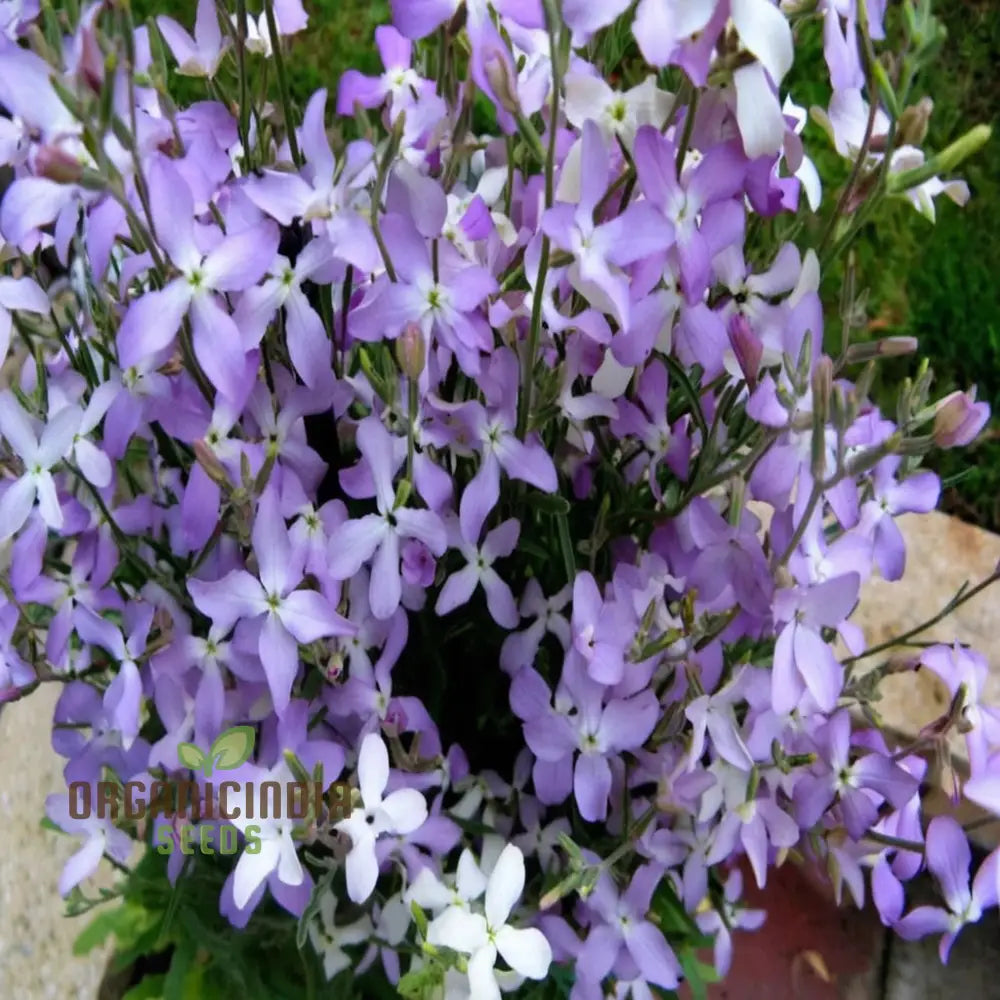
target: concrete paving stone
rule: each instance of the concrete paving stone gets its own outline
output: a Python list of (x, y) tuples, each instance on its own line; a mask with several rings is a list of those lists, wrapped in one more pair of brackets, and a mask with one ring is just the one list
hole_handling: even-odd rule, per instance
[[(86, 957), (73, 957), (72, 944), (91, 917), (67, 918), (56, 886), (63, 864), (76, 851), (78, 840), (40, 828), (46, 795), (66, 789), (62, 774), (63, 762), (50, 747), (49, 736), (52, 714), (61, 686), (48, 683), (21, 702), (6, 706), (0, 716), (0, 829), (3, 847), (0, 851), (0, 997), (4, 1000), (94, 1000), (108, 957), (108, 951), (100, 948)], [(96, 886), (114, 883), (110, 871), (103, 871), (90, 884), (92, 894), (96, 894)]]

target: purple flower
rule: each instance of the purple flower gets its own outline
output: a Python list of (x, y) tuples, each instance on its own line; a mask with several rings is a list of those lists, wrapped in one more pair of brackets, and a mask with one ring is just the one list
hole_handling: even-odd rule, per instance
[(157, 27), (178, 62), (177, 72), (182, 75), (211, 78), (215, 76), (222, 58), (229, 45), (229, 39), (223, 37), (214, 0), (198, 0), (194, 38), (171, 17), (161, 16), (157, 18)]
[(233, 318), (242, 335), (244, 349), (248, 351), (258, 346), (277, 310), (283, 307), (285, 316), (284, 328), (290, 360), (295, 370), (307, 386), (316, 390), (330, 375), (331, 344), (322, 320), (313, 308), (302, 288), (304, 281), (319, 280), (325, 270), (328, 275), (334, 259), (333, 247), (325, 239), (314, 239), (298, 254), (294, 266), (279, 255), (270, 270), (270, 276), (261, 284), (247, 289), (240, 298)]
[(455, 253), (449, 244), (440, 245), (439, 272), (436, 276), (428, 245), (411, 219), (398, 215), (389, 215), (382, 222), (384, 237), (390, 248), (397, 280), (392, 282), (386, 277), (360, 307), (352, 312), (351, 335), (365, 341), (396, 337), (408, 322), (417, 324), (427, 341), (434, 335), (444, 347), (453, 352), (467, 375), (479, 374), (480, 353), (489, 353), (493, 348), (492, 336), (478, 311), (485, 299), (497, 289), (496, 279), (484, 268), (470, 264)]
[(906, 940), (916, 940), (929, 934), (940, 933), (939, 953), (942, 963), (946, 963), (954, 940), (965, 925), (978, 922), (985, 910), (997, 905), (1000, 880), (1000, 851), (993, 851), (981, 865), (970, 885), (969, 876), (971, 853), (966, 834), (955, 820), (946, 815), (933, 818), (928, 826), (925, 853), (927, 866), (936, 879), (947, 907), (920, 906), (912, 910), (894, 925), (895, 931)]
[(851, 722), (848, 711), (840, 710), (813, 737), (821, 752), (822, 761), (795, 783), (794, 794), (797, 818), (805, 829), (814, 826), (836, 797), (848, 834), (857, 841), (878, 822), (880, 805), (886, 800), (895, 809), (901, 809), (912, 799), (919, 787), (918, 780), (883, 754), (877, 751), (861, 755), (851, 760)]
[(49, 297), (32, 278), (13, 278), (4, 276), (0, 278), (0, 357), (7, 358), (13, 322), (11, 312), (24, 311), (44, 315), (50, 311)]
[(937, 405), (934, 418), (933, 433), (935, 444), (944, 448), (969, 445), (974, 440), (989, 420), (991, 412), (990, 404), (983, 402), (976, 403), (976, 390), (974, 386), (969, 392), (955, 391)]
[(601, 684), (615, 685), (622, 679), (625, 669), (625, 647), (629, 637), (630, 615), (616, 600), (603, 600), (593, 575), (587, 572), (580, 572), (574, 581), (571, 629), (572, 650), (580, 659), (590, 677)]
[[(325, 233), (336, 257), (362, 271), (372, 272), (380, 260), (375, 238), (360, 212), (366, 209), (364, 188), (373, 172), (373, 151), (367, 143), (359, 141), (348, 145), (339, 168), (329, 144), (325, 128), (326, 90), (319, 90), (311, 98), (304, 113), (300, 141), (306, 164), (301, 174), (264, 169), (260, 176), (248, 178), (244, 190), (251, 201), (283, 226), (291, 225), (296, 218), (311, 223), (316, 234)], [(269, 267), (273, 261), (273, 253), (265, 264)]]
[(747, 161), (733, 144), (712, 146), (698, 163), (678, 179), (675, 171), (676, 153), (673, 143), (654, 128), (647, 126), (637, 132), (634, 154), (638, 179), (645, 197), (672, 225), (680, 272), (681, 286), (690, 305), (701, 301), (710, 279), (712, 258), (722, 250), (742, 240), (745, 212), (736, 196), (742, 192)]
[(463, 537), (458, 522), (452, 522), (453, 530), (452, 548), (458, 549), (466, 560), (466, 566), (446, 579), (442, 587), (435, 609), (438, 615), (443, 615), (468, 602), (478, 585), (483, 587), (491, 616), (498, 625), (508, 629), (515, 628), (521, 619), (509, 587), (493, 568), (493, 563), (498, 559), (507, 557), (514, 551), (520, 531), (520, 523), (515, 519), (509, 519), (487, 534), (481, 546)]
[[(612, 771), (608, 758), (640, 747), (652, 732), (658, 713), (658, 704), (654, 693), (648, 688), (628, 698), (612, 698), (605, 702), (605, 688), (568, 664), (556, 696), (555, 708), (550, 707), (550, 691), (533, 667), (525, 667), (515, 676), (511, 690), (511, 708), (524, 722), (525, 741), (541, 764), (559, 765), (562, 770), (572, 769), (574, 794), (582, 816), (591, 823), (605, 819), (612, 786)], [(536, 767), (535, 782), (543, 801), (554, 799), (558, 785), (539, 780), (541, 772)]]
[(843, 684), (843, 667), (822, 635), (821, 628), (837, 628), (853, 609), (857, 601), (860, 579), (856, 573), (848, 573), (808, 588), (798, 588), (779, 591), (775, 596), (775, 618), (786, 623), (779, 633), (775, 647), (772, 677), (772, 699), (775, 710), (780, 713), (791, 711), (798, 707), (806, 691), (823, 712), (832, 712), (836, 706)]
[(399, 605), (401, 596), (400, 563), (400, 541), (412, 537), (424, 543), (433, 555), (441, 556), (447, 548), (447, 532), (439, 516), (435, 512), (397, 506), (393, 481), (405, 455), (395, 445), (405, 443), (392, 437), (376, 416), (369, 416), (358, 425), (357, 440), (364, 468), (371, 479), (378, 512), (346, 521), (330, 532), (328, 572), (336, 579), (348, 579), (372, 558), (370, 605), (373, 614), (380, 619), (388, 619)]
[(1000, 744), (1000, 710), (983, 703), (990, 672), (988, 662), (984, 656), (971, 649), (964, 648), (957, 643), (952, 646), (936, 645), (925, 649), (920, 656), (920, 663), (929, 669), (944, 682), (952, 698), (957, 697), (961, 688), (965, 690), (961, 713), (969, 728), (965, 736), (972, 776), (976, 777), (986, 769), (991, 749)]
[(466, 428), (466, 439), (478, 445), (480, 452), (479, 468), (462, 495), (459, 511), (463, 537), (478, 538), (486, 518), (500, 499), (500, 474), (501, 468), (511, 478), (526, 482), (545, 492), (554, 493), (558, 486), (557, 472), (551, 458), (536, 435), (530, 435), (523, 441), (516, 436), (517, 387), (519, 375), (516, 355), (502, 348), (493, 355), (486, 375), (482, 381), (489, 408), (475, 401), (452, 405), (439, 403), (440, 408), (454, 417)]
[(565, 652), (571, 641), (570, 625), (566, 618), (560, 613), (571, 599), (572, 589), (568, 584), (551, 597), (546, 598), (537, 579), (531, 577), (525, 586), (519, 609), (519, 618), (535, 618), (532, 623), (525, 631), (511, 633), (505, 638), (500, 655), (500, 666), (512, 676), (523, 666), (531, 666), (546, 632), (555, 635)]
[(603, 873), (587, 900), (587, 908), (594, 918), (577, 963), (578, 975), (591, 982), (599, 983), (616, 968), (626, 953), (643, 979), (664, 989), (675, 989), (681, 977), (680, 964), (660, 929), (647, 918), (654, 893), (664, 874), (663, 869), (656, 865), (648, 864), (638, 869), (626, 890), (620, 896), (609, 873)]
[(738, 869), (733, 869), (724, 883), (721, 910), (713, 908), (696, 914), (695, 921), (703, 933), (714, 936), (713, 957), (714, 965), (719, 976), (724, 977), (728, 974), (732, 961), (732, 932), (736, 930), (757, 930), (765, 923), (766, 911), (758, 909), (749, 909), (739, 903), (743, 894), (742, 875)]
[(19, 531), (28, 519), (37, 503), (42, 520), (52, 529), (61, 529), (64, 519), (51, 470), (63, 460), (71, 449), (83, 415), (73, 407), (68, 407), (55, 414), (38, 435), (30, 419), (9, 389), (0, 394), (0, 434), (23, 465), (24, 472), (8, 486), (0, 498), (0, 540), (6, 540)]
[(901, 532), (894, 520), (901, 513), (916, 512), (926, 513), (936, 507), (940, 493), (940, 481), (935, 473), (928, 471), (916, 473), (901, 481), (894, 478), (902, 460), (896, 455), (880, 461), (872, 474), (874, 497), (862, 505), (860, 530), (872, 539), (874, 559), (884, 579), (891, 581), (901, 579), (905, 568), (905, 543)]
[(547, 210), (541, 221), (541, 227), (556, 246), (574, 255), (574, 264), (569, 267), (569, 279), (576, 289), (596, 307), (612, 315), (623, 329), (629, 325), (630, 297), (628, 277), (619, 269), (655, 253), (666, 250), (673, 240), (673, 228), (650, 204), (634, 202), (620, 215), (605, 224), (594, 220), (595, 209), (608, 188), (610, 169), (607, 147), (597, 125), (589, 118), (583, 125), (579, 163), (580, 195), (577, 205), (560, 203)]
[[(47, 797), (45, 810), (47, 818), (65, 832), (85, 838), (83, 845), (66, 863), (59, 878), (58, 889), (62, 896), (67, 896), (71, 890), (96, 872), (105, 854), (122, 866), (129, 860), (132, 850), (133, 842), (126, 832), (116, 829), (109, 816), (102, 819), (95, 814), (82, 819), (76, 819), (71, 816), (69, 796), (64, 794), (54, 794)], [(90, 790), (90, 801), (95, 804), (100, 798), (96, 784), (92, 784)]]
[(237, 292), (256, 284), (274, 261), (278, 243), (278, 231), (272, 222), (265, 220), (224, 236), (205, 253), (196, 240), (193, 201), (190, 189), (175, 165), (160, 155), (151, 162), (148, 172), (157, 240), (181, 274), (160, 290), (148, 291), (130, 305), (118, 333), (119, 361), (124, 369), (137, 367), (169, 347), (186, 314), (191, 314), (195, 355), (206, 374), (223, 394), (241, 405), (252, 386), (257, 367), (255, 357), (248, 357), (240, 333), (232, 316), (224, 309), (216, 293)]
[(404, 106), (412, 102), (412, 92), (422, 88), (423, 82), (415, 70), (411, 69), (412, 55), (412, 43), (391, 25), (380, 25), (375, 30), (375, 40), (385, 71), (380, 77), (367, 76), (354, 69), (345, 70), (340, 80), (337, 101), (337, 113), (341, 115), (353, 115), (356, 104), (363, 108), (376, 108), (388, 98), (392, 98), (393, 112), (398, 111), (397, 102), (401, 102)]
[(260, 500), (253, 528), (253, 548), (259, 569), (256, 576), (243, 569), (234, 569), (217, 581), (190, 580), (188, 589), (196, 605), (220, 630), (227, 631), (240, 619), (261, 619), (258, 648), (276, 710), (280, 714), (288, 706), (291, 692), (299, 667), (297, 643), (307, 644), (326, 636), (351, 635), (356, 627), (339, 615), (322, 595), (314, 591), (296, 589), (302, 580), (304, 553), (300, 547), (292, 547), (273, 491), (267, 491)]

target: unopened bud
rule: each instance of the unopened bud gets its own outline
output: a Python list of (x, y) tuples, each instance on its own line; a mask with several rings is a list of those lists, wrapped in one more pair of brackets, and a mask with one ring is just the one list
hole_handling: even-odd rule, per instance
[(226, 470), (218, 458), (204, 440), (196, 440), (193, 445), (196, 460), (213, 482), (225, 489), (229, 488), (231, 484)]
[(77, 73), (86, 86), (90, 88), (94, 94), (100, 94), (103, 88), (104, 76), (104, 59), (93, 28), (85, 28), (81, 33), (79, 60), (77, 66)]
[(817, 361), (812, 374), (812, 400), (813, 412), (824, 425), (830, 413), (830, 401), (833, 388), (833, 362), (828, 356), (823, 356)]
[(518, 114), (520, 110), (520, 104), (517, 95), (516, 80), (512, 74), (508, 55), (495, 48), (484, 53), (483, 64), (486, 77), (494, 96), (501, 107), (511, 114)]
[(922, 145), (928, 131), (929, 122), (934, 106), (933, 100), (925, 95), (917, 104), (907, 107), (899, 119), (898, 130), (901, 144), (918, 147)]
[(413, 322), (408, 322), (404, 327), (396, 342), (396, 358), (401, 370), (410, 380), (415, 381), (419, 378), (424, 369), (426, 357), (426, 348), (423, 334), (419, 325)]
[(849, 405), (843, 389), (839, 386), (834, 386), (831, 394), (830, 405), (830, 421), (834, 428), (840, 431), (845, 431), (853, 421), (849, 416)]
[(827, 445), (826, 434), (830, 408), (830, 401), (833, 385), (833, 366), (830, 358), (824, 355), (817, 363), (812, 374), (812, 427), (811, 450), (811, 472), (816, 481), (822, 481), (827, 474)]
[(851, 364), (862, 363), (881, 358), (897, 357), (912, 354), (918, 347), (917, 338), (905, 336), (895, 336), (867, 342), (853, 343), (849, 346), (845, 356), (845, 364)]
[(78, 182), (82, 177), (84, 169), (83, 165), (77, 158), (54, 146), (47, 145), (39, 148), (35, 155), (35, 173), (39, 176), (63, 184), (73, 184)]
[(976, 402), (976, 386), (967, 392), (955, 391), (940, 402), (935, 413), (933, 429), (933, 439), (935, 444), (943, 448), (948, 448), (967, 445), (975, 439), (989, 419), (991, 410), (987, 402)]
[(755, 389), (763, 353), (763, 343), (755, 333), (746, 317), (741, 313), (735, 313), (730, 319), (728, 325), (728, 336), (738, 364), (750, 390)]

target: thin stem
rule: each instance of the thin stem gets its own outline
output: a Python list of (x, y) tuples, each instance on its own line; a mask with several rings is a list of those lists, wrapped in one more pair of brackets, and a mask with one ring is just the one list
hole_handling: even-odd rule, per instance
[(777, 566), (783, 566), (794, 552), (800, 543), (811, 520), (824, 491), (825, 486), (822, 482), (816, 481), (813, 486), (806, 508), (789, 542), (778, 561)]
[(607, 870), (634, 848), (635, 841), (640, 837), (657, 813), (655, 804), (650, 806), (627, 832), (625, 840), (599, 864), (601, 869)]
[(296, 167), (301, 167), (303, 163), (299, 148), (294, 126), (290, 94), (281, 42), (273, 7), (273, 0), (265, 0), (264, 7), (269, 33), (272, 43), (272, 48), (283, 112), (286, 133), (293, 162)]
[(419, 403), (419, 388), (417, 380), (412, 378), (407, 378), (408, 400), (407, 447), (407, 479), (412, 484), (414, 480), (414, 460), (416, 425)]
[(939, 613), (917, 626), (898, 636), (871, 647), (860, 654), (845, 658), (843, 663), (847, 665), (892, 648), (908, 641), (917, 635), (941, 621), (962, 605), (970, 600), (994, 583), (1000, 578), (1000, 571), (996, 571), (969, 590), (960, 590), (945, 606)]
[(692, 92), (685, 119), (681, 142), (677, 152), (676, 165), (676, 174), (679, 179), (683, 170), (684, 162), (690, 143), (698, 107), (700, 91), (696, 87)]
[[(540, 252), (539, 267), (534, 289), (529, 339), (524, 360), (517, 426), (518, 437), (523, 438), (526, 434), (531, 410), (534, 366), (540, 338), (543, 299), (551, 249), (548, 236), (543, 236)], [(559, 14), (551, 0), (545, 0), (544, 8), (550, 46), (552, 74), (552, 88), (549, 125), (549, 141), (545, 161), (545, 207), (550, 209), (554, 200), (555, 147), (558, 130), (559, 101), (562, 82), (562, 43)]]
[[(239, 100), (239, 126), (240, 138), (244, 153), (244, 166), (248, 171), (251, 167), (251, 160), (249, 136), (249, 106), (248, 81), (246, 69), (246, 43), (247, 13), (246, 0), (237, 0), (236, 48), (240, 93)], [(277, 46), (277, 40), (272, 33), (272, 48)]]
[(864, 835), (862, 839), (870, 840), (888, 847), (892, 847), (920, 854), (924, 853), (925, 845), (919, 842), (884, 834), (873, 830), (868, 830)]

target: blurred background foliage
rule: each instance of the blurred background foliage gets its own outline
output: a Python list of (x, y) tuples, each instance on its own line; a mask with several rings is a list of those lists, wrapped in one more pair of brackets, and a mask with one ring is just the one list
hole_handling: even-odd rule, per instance
[[(995, 125), (990, 144), (960, 170), (973, 195), (964, 210), (943, 197), (937, 200), (937, 222), (932, 224), (903, 201), (884, 205), (856, 243), (858, 289), (869, 289), (867, 336), (908, 335), (918, 337), (921, 354), (929, 356), (940, 393), (977, 384), (979, 397), (992, 403), (995, 418), (974, 447), (931, 455), (929, 463), (941, 473), (945, 486), (942, 507), (964, 518), (1000, 531), (1000, 72), (1000, 11), (995, 0), (935, 0), (934, 9), (949, 34), (935, 65), (918, 82), (917, 96), (929, 95), (935, 103), (925, 150), (940, 150), (978, 122)], [(310, 28), (291, 40), (288, 66), (294, 97), (301, 103), (319, 86), (335, 94), (340, 74), (350, 66), (372, 75), (382, 69), (373, 41), (374, 27), (389, 20), (388, 0), (304, 0), (310, 15)], [(829, 92), (823, 84), (821, 29), (816, 22), (801, 24), (796, 65), (788, 84), (798, 104), (827, 106)], [(824, 180), (824, 209), (829, 213), (848, 171), (819, 128), (811, 121), (806, 132), (807, 146)], [(839, 348), (838, 306), (843, 273), (842, 260), (824, 273), (823, 295), (828, 308), (831, 353)], [(167, 10), (187, 27), (193, 24), (196, 0), (133, 0), (137, 21)], [(876, 391), (887, 412), (893, 413), (896, 382), (915, 370), (912, 357), (883, 365)], [(621, 56), (628, 59), (626, 38)]]

